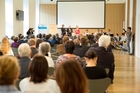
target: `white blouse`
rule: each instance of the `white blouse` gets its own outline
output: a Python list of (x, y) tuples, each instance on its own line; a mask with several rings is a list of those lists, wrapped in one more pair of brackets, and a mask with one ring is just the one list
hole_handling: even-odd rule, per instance
[(19, 85), (20, 89), (22, 93), (61, 93), (59, 87), (56, 82), (57, 81), (49, 79), (45, 82), (39, 83), (35, 84), (35, 83), (29, 81), (30, 79), (31, 78), (26, 78), (22, 80)]

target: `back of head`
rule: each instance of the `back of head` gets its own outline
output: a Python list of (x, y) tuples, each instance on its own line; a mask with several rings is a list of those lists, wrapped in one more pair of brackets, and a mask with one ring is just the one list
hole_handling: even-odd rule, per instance
[(83, 45), (87, 45), (87, 39), (84, 37), (83, 36), (80, 40), (81, 44)]
[(80, 68), (80, 66), (76, 60), (72, 60), (73, 59), (69, 60), (66, 60), (59, 65), (56, 69), (56, 80), (59, 86), (62, 93), (87, 93), (88, 91), (87, 79), (83, 70), (81, 66)]
[(18, 37), (14, 37), (13, 41), (14, 40), (16, 43), (18, 41)]
[(65, 47), (66, 53), (68, 53), (73, 54), (73, 52), (75, 48), (74, 42), (72, 41), (68, 41), (65, 43)]
[(75, 45), (79, 45), (79, 41), (76, 37), (76, 39), (73, 40), (75, 41), (73, 41)]
[(48, 42), (43, 42), (39, 44), (39, 48), (38, 48), (40, 53), (44, 55), (48, 54), (48, 53), (50, 50), (50, 46)]
[(31, 76), (30, 80), (31, 82), (38, 83), (45, 82), (47, 80), (48, 68), (48, 62), (44, 56), (42, 55), (35, 55), (29, 66), (30, 78)]
[(23, 43), (19, 45), (21, 46), (18, 47), (18, 52), (21, 58), (22, 57), (30, 57), (31, 50), (29, 45), (27, 43)]
[(68, 40), (69, 42), (69, 37), (68, 36), (64, 36), (62, 40), (63, 40), (63, 43), (67, 42)]
[(85, 57), (89, 59), (93, 59), (97, 57), (97, 53), (96, 55), (95, 51), (91, 50), (88, 50), (85, 55)]
[(0, 49), (3, 53), (4, 55), (7, 54), (11, 47), (10, 48), (10, 44), (9, 41), (7, 37), (4, 37), (2, 40)]
[(19, 72), (20, 68), (18, 62), (18, 61), (15, 57), (11, 56), (1, 56), (0, 59), (0, 85), (13, 85), (16, 79), (17, 81), (18, 77), (20, 70)]
[(36, 45), (35, 40), (36, 39), (29, 39), (28, 42), (29, 46), (33, 46)]
[(99, 42), (98, 43), (101, 48), (101, 46), (107, 48), (110, 44), (111, 40), (110, 36), (104, 35), (103, 35), (99, 38)]
[(38, 38), (37, 40), (36, 38), (36, 47), (38, 50), (39, 44), (43, 42), (43, 40)]
[(131, 32), (131, 27), (129, 27), (128, 28)]

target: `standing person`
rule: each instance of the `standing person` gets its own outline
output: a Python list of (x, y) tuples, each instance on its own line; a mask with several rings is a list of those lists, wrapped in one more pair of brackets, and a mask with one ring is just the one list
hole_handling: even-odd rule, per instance
[(69, 27), (67, 29), (67, 35), (71, 36), (73, 31), (72, 30), (71, 26), (69, 24)]
[(75, 34), (78, 36), (80, 34), (80, 30), (77, 24), (76, 27)]
[(33, 28), (29, 28), (29, 29), (26, 34), (29, 36), (33, 35), (34, 31)]
[(64, 26), (64, 23), (61, 28), (61, 33), (63, 37), (66, 33)]
[(131, 28), (132, 27), (128, 27), (127, 30), (126, 34), (127, 38), (126, 42), (127, 46), (127, 50), (130, 55), (130, 43), (132, 35)]
[(61, 92), (62, 93), (89, 93), (88, 89), (88, 85), (86, 76), (82, 68), (76, 61), (77, 60), (66, 60), (63, 62), (57, 67), (55, 72), (56, 80), (60, 88)]
[(0, 93), (22, 93), (16, 89), (15, 84), (18, 79), (19, 74), (20, 72), (20, 68), (18, 62), (16, 58), (12, 56), (1, 56), (0, 59)]

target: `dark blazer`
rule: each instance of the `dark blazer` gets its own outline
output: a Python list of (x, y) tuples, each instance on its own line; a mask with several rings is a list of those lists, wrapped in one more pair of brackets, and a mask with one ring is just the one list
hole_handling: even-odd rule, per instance
[(29, 64), (31, 60), (29, 57), (22, 57), (19, 59), (20, 71), (19, 79), (23, 79), (30, 76), (28, 69)]
[(73, 28), (67, 28), (67, 34), (71, 36), (72, 32), (73, 32), (72, 29)]
[[(108, 69), (112, 68), (112, 67), (114, 63), (114, 56), (112, 52), (108, 51), (103, 47), (98, 47), (96, 48), (92, 48), (96, 53), (98, 57), (97, 60), (97, 66), (101, 66), (105, 68), (110, 68)], [(91, 48), (90, 47), (90, 49), (91, 49)]]
[(87, 52), (89, 48), (90, 47), (86, 45), (83, 45), (79, 46), (75, 46), (74, 54), (81, 57), (84, 57), (86, 52)]
[(66, 35), (65, 28), (61, 28), (61, 33), (64, 37), (65, 33)]
[(38, 53), (38, 52), (37, 48), (31, 47), (30, 48), (32, 52), (31, 57), (32, 59), (34, 55)]

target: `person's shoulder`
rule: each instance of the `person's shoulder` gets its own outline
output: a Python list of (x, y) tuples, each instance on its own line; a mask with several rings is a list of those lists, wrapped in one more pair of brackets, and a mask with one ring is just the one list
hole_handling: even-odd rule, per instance
[(20, 81), (20, 85), (25, 84), (23, 83), (28, 83), (30, 78), (25, 78)]

